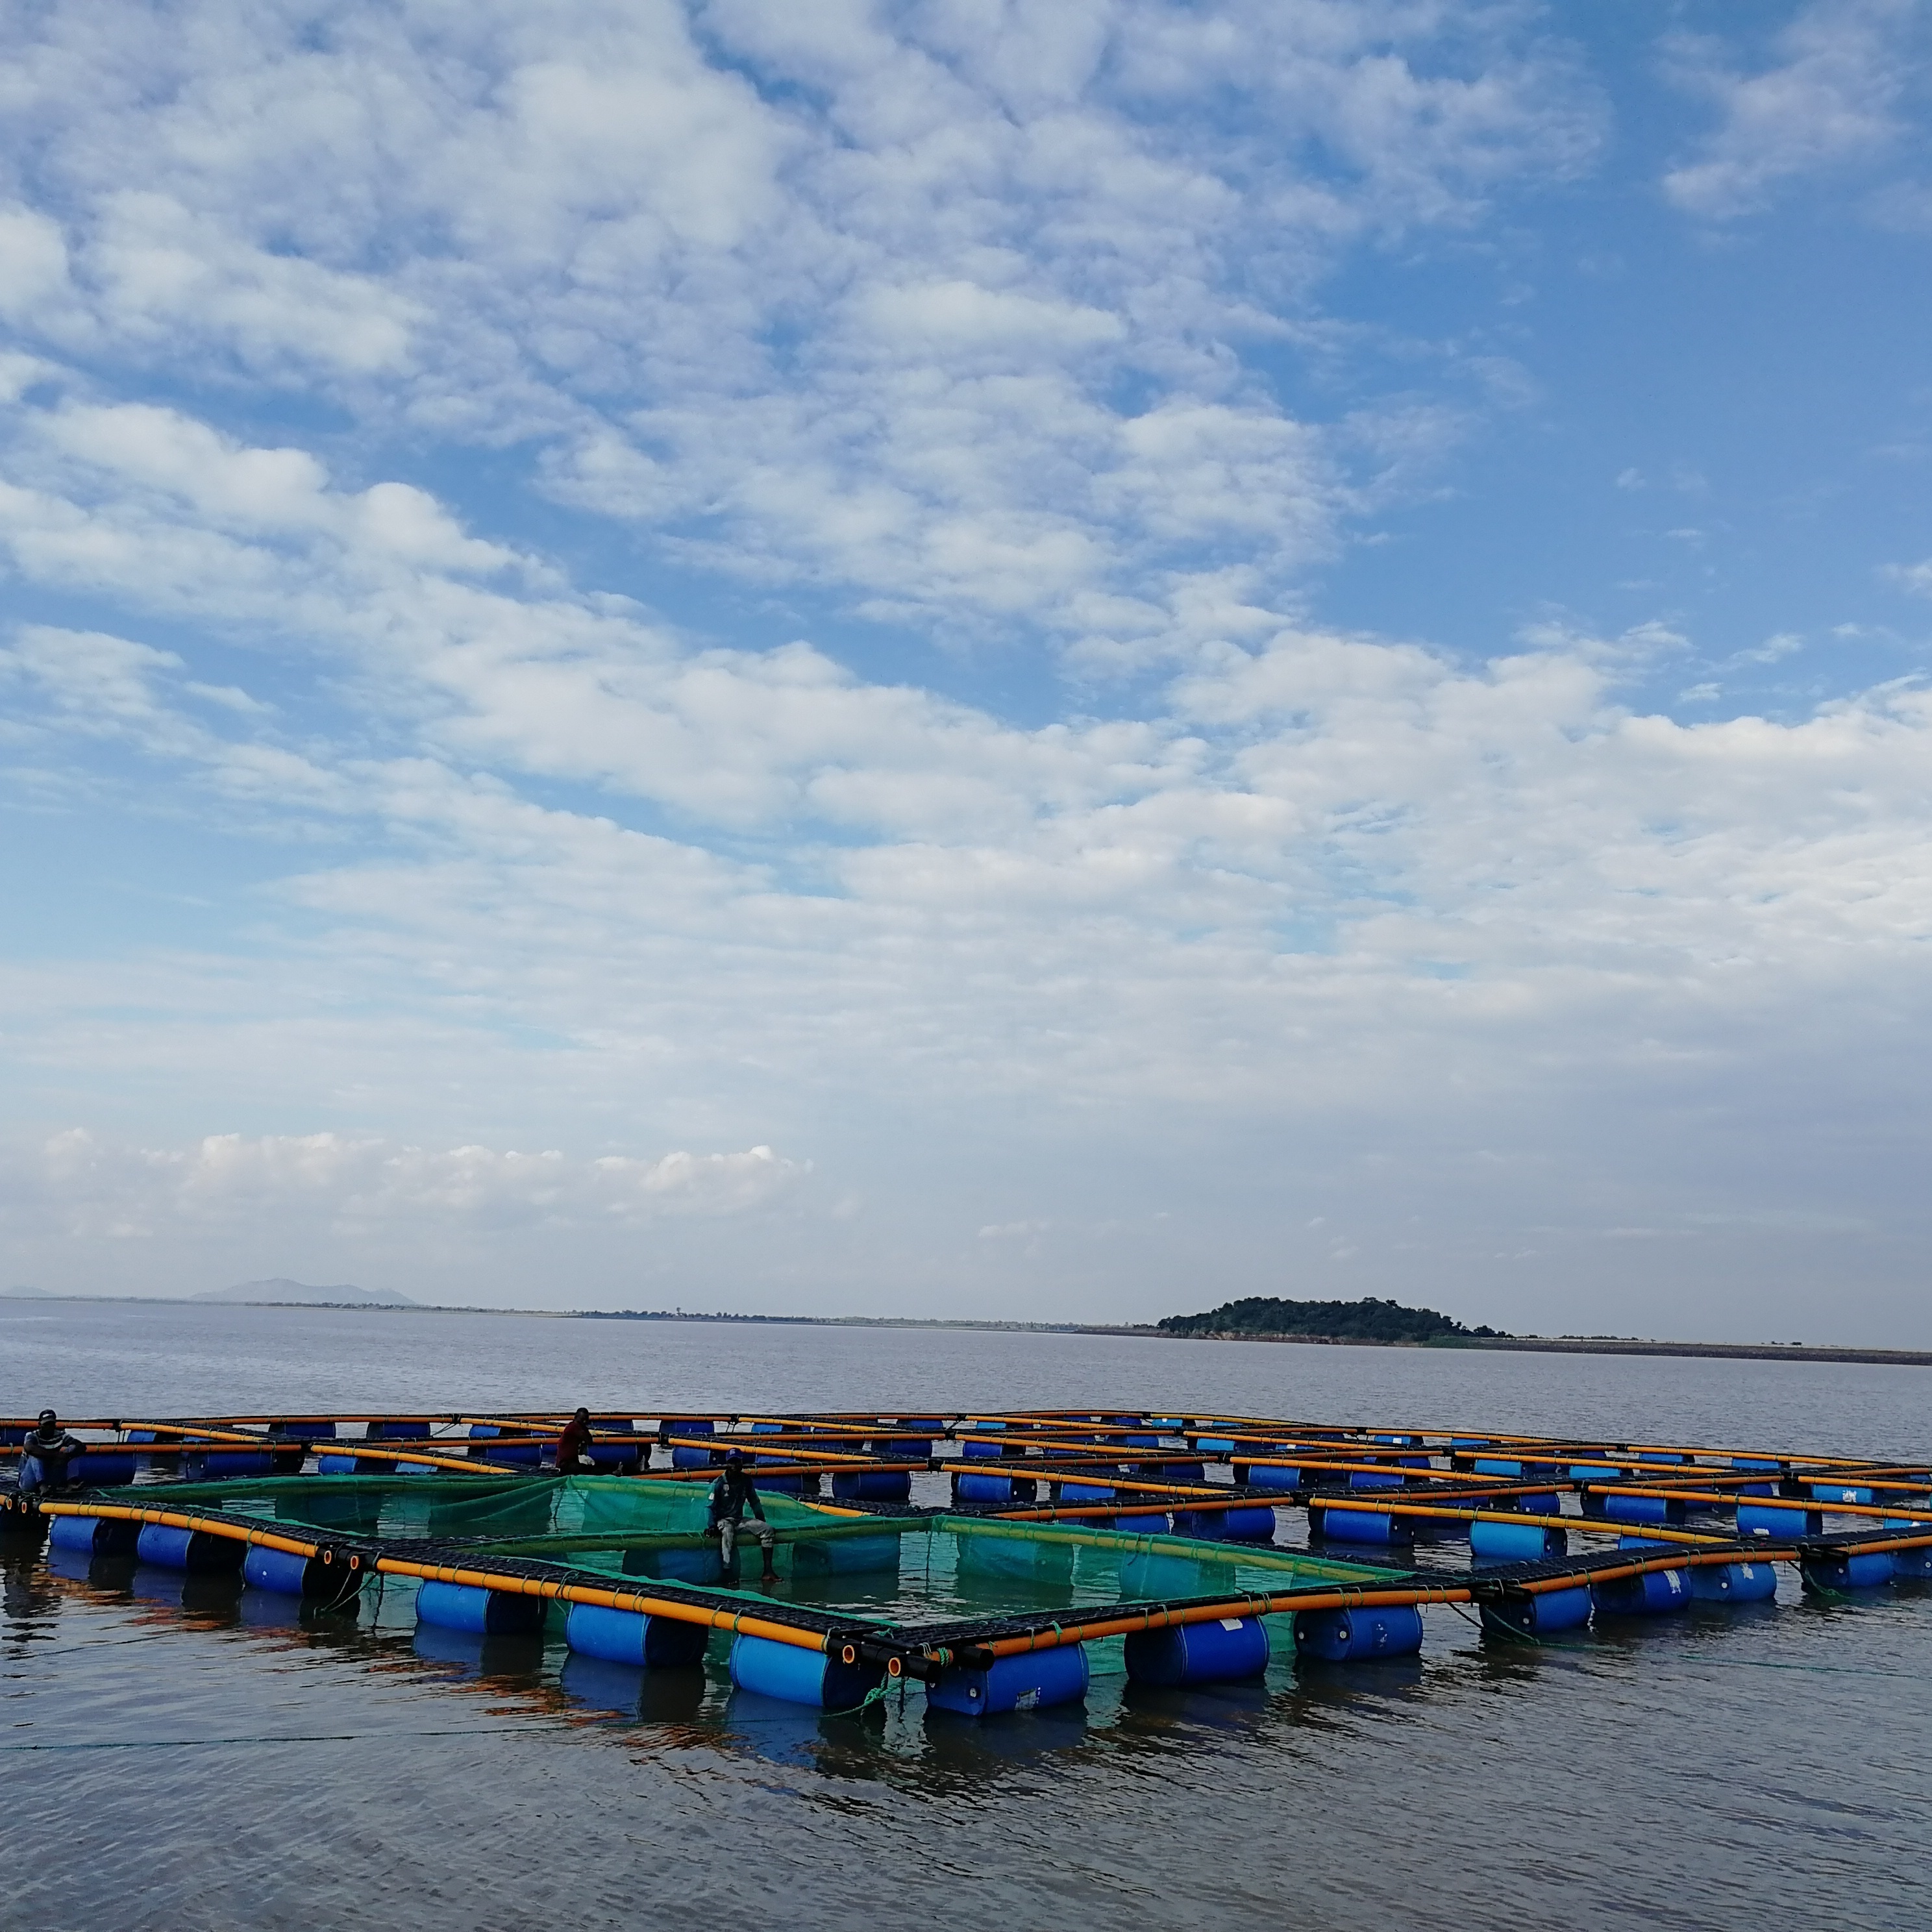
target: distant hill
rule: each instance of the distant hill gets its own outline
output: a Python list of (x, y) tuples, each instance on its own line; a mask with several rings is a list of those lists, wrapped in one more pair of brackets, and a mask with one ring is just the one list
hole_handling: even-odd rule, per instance
[(1388, 1343), (1418, 1343), (1498, 1336), (1502, 1333), (1485, 1325), (1470, 1328), (1440, 1312), (1405, 1306), (1391, 1300), (1366, 1298), (1356, 1301), (1292, 1300), (1252, 1297), (1228, 1302), (1199, 1314), (1166, 1317), (1156, 1324), (1161, 1331), (1173, 1335), (1203, 1336), (1290, 1336), (1330, 1341)]
[(394, 1292), (372, 1292), (348, 1283), (316, 1287), (286, 1278), (278, 1277), (239, 1283), (224, 1288), (205, 1292), (191, 1298), (198, 1302), (310, 1305), (347, 1304), (412, 1306), (419, 1305), (410, 1298)]
[(56, 1298), (47, 1292), (31, 1286), (16, 1285), (1, 1292), (6, 1298)]

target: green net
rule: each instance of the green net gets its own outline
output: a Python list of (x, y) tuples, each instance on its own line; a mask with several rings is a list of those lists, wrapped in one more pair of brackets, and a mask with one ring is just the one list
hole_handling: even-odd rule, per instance
[[(864, 1618), (916, 1624), (952, 1622), (1016, 1612), (1278, 1592), (1316, 1582), (1358, 1583), (1389, 1573), (1274, 1546), (1202, 1541), (1168, 1534), (962, 1516), (873, 1516), (760, 1492), (773, 1535), (775, 1582), (760, 1592)], [(640, 1478), (513, 1477), (442, 1474), (254, 1478), (164, 1486), (170, 1505), (202, 1504), (296, 1528), (460, 1546), (473, 1552), (562, 1564), (598, 1580), (652, 1579), (736, 1597), (733, 1583), (760, 1577), (763, 1558), (750, 1537), (741, 1542), (738, 1573), (726, 1574), (717, 1537), (705, 1534), (707, 1484)]]

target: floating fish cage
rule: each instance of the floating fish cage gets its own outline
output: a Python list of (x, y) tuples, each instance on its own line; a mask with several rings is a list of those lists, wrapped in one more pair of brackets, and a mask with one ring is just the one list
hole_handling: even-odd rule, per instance
[[(1781, 1565), (1801, 1588), (1851, 1598), (1932, 1574), (1932, 1468), (1765, 1450), (1082, 1410), (976, 1414), (666, 1414), (598, 1418), (586, 1474), (556, 1470), (562, 1416), (364, 1414), (98, 1421), (70, 1426), (86, 1444), (53, 1488), (21, 1466), (31, 1422), (0, 1423), (0, 1532), (45, 1541), (52, 1568), (97, 1581), (120, 1564), (185, 1573), (299, 1605), (302, 1616), (364, 1614), (375, 1598), (406, 1606), (421, 1632), (560, 1640), (575, 1658), (647, 1673), (694, 1670), (718, 1642), (740, 1690), (831, 1713), (863, 1713), (892, 1686), (920, 1688), (930, 1709), (976, 1719), (1079, 1702), (1100, 1658), (1140, 1685), (1190, 1687), (1251, 1681), (1283, 1659), (1312, 1669), (1386, 1664), (1422, 1649), (1426, 1606), (1454, 1606), (1502, 1642), (1572, 1641), (1585, 1625), (1774, 1599)], [(710, 1484), (738, 1451), (772, 1529), (770, 1580), (757, 1539), (741, 1535), (730, 1562), (707, 1521)]]

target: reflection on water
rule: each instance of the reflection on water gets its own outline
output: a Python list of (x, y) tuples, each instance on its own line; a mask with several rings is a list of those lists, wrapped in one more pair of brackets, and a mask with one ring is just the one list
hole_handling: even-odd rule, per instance
[[(1932, 1923), (1922, 1838), (1932, 1799), (1932, 1590), (1914, 1585), (1850, 1601), (1803, 1597), (1786, 1576), (1778, 1601), (1591, 1628), (1540, 1646), (1496, 1638), (1433, 1608), (1421, 1658), (1382, 1666), (1298, 1665), (1282, 1630), (1264, 1679), (1205, 1691), (1130, 1688), (1117, 1641), (1097, 1645), (1084, 1707), (978, 1721), (928, 1712), (916, 1686), (890, 1692), (861, 1719), (829, 1718), (734, 1691), (720, 1639), (700, 1670), (650, 1673), (571, 1655), (560, 1636), (485, 1639), (417, 1628), (410, 1588), (391, 1581), (333, 1616), (208, 1576), (186, 1578), (118, 1558), (10, 1551), (0, 1560), (0, 1747), (11, 1850), (4, 1924), (215, 1932), (554, 1923), (598, 1928), (709, 1916), (800, 1928), (1300, 1926), (1387, 1930), (1422, 1918), (1648, 1932), (1658, 1921), (1728, 1930), (1779, 1922), (1888, 1932)], [(32, 1388), (66, 1410), (537, 1405), (567, 1392), (593, 1403), (969, 1406), (1088, 1400), (1413, 1422), (1588, 1429), (1922, 1456), (1922, 1373), (1881, 1370), (1150, 1344), (1110, 1339), (698, 1329), (235, 1310), (64, 1310), (38, 1326)], [(778, 1594), (893, 1615), (1006, 1602), (1194, 1594), (1222, 1559), (922, 1534), (905, 1539), (895, 1565), (785, 1578)]]

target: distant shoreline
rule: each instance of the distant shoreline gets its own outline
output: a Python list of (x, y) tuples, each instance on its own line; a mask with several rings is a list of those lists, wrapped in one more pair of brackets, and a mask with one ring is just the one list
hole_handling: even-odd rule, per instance
[(32, 1296), (0, 1296), (0, 1304), (27, 1307), (52, 1303), (186, 1306), (209, 1310), (249, 1307), (400, 1316), (463, 1314), (558, 1319), (979, 1331), (1111, 1336), (1174, 1342), (1236, 1342), (1320, 1347), (1390, 1347), (1448, 1352), (1475, 1351), (1764, 1360), (1932, 1367), (1932, 1351), (1805, 1345), (1657, 1341), (1631, 1338), (1558, 1336), (1460, 1337), (1428, 1342), (1382, 1342), (1346, 1338), (1249, 1334), (1174, 1335), (1149, 1324), (1104, 1324), (932, 1318), (846, 1317), (488, 1307), (477, 1305), (274, 1301), (213, 1302), (188, 1297), (62, 1295), (44, 1292)]

